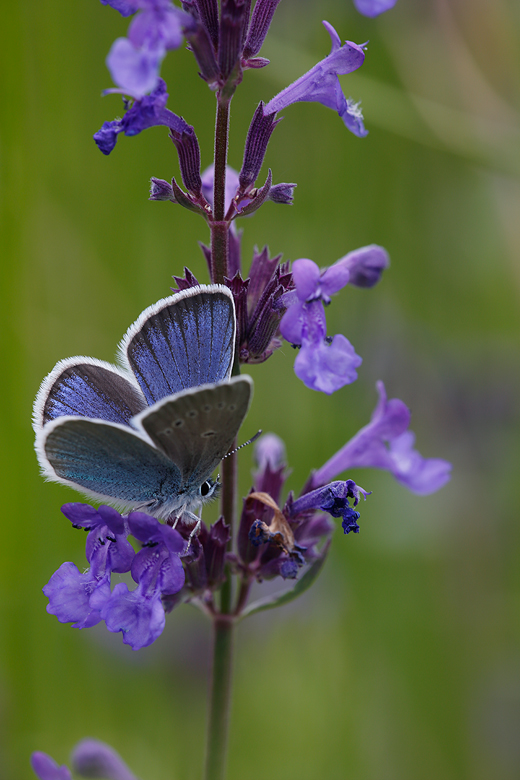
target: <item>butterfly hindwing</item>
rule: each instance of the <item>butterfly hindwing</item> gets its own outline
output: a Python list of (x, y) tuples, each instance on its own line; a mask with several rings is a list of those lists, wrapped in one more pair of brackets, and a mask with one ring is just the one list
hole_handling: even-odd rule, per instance
[(68, 417), (48, 423), (41, 432), (36, 444), (41, 464), (50, 479), (68, 484), (93, 496), (115, 504), (122, 508), (150, 505), (150, 511), (165, 509), (164, 513), (156, 512), (162, 517), (184, 502), (178, 498), (181, 488), (181, 475), (178, 467), (161, 452), (127, 427), (102, 421)]
[(34, 405), (34, 426), (36, 430), (50, 421), (65, 416), (75, 416), (99, 419), (128, 425), (131, 418), (146, 407), (146, 402), (135, 380), (117, 367), (91, 358), (75, 357), (60, 361), (42, 383)]
[(220, 285), (189, 288), (159, 302), (145, 310), (127, 332), (120, 345), (121, 356), (134, 373), (149, 405), (165, 397), (196, 386), (224, 381), (229, 378), (234, 358), (236, 322), (233, 297), (228, 288)]
[(202, 387), (181, 393), (170, 399), (164, 399), (149, 410), (143, 412), (135, 419), (135, 424), (143, 429), (158, 448), (179, 467), (182, 477), (182, 482), (189, 487), (203, 483), (230, 449), (246, 414), (251, 400), (253, 383), (249, 376), (239, 376), (218, 385)]

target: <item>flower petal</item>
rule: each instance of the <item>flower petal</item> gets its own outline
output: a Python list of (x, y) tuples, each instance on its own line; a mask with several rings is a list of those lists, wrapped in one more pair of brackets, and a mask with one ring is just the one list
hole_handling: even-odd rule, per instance
[(112, 632), (121, 632), (123, 636), (123, 642), (131, 646), (134, 651), (152, 644), (162, 633), (165, 623), (165, 615), (159, 591), (155, 591), (151, 594), (142, 594), (140, 587), (133, 591), (129, 591), (125, 583), (120, 583), (114, 587), (111, 597), (104, 607), (101, 614), (106, 623), (108, 630)]
[(362, 363), (362, 358), (357, 355), (350, 342), (341, 334), (337, 334), (329, 345), (325, 340), (304, 342), (295, 361), (294, 369), (297, 376), (311, 389), (318, 390), (327, 394), (331, 394), (345, 385), (354, 382), (357, 378), (356, 368)]
[(358, 11), (364, 15), (370, 17), (374, 17), (392, 8), (396, 4), (397, 0), (354, 0), (354, 4)]
[(35, 751), (31, 757), (31, 765), (33, 770), (39, 779), (40, 780), (72, 780), (69, 769), (64, 765), (60, 766), (48, 755), (39, 751)]

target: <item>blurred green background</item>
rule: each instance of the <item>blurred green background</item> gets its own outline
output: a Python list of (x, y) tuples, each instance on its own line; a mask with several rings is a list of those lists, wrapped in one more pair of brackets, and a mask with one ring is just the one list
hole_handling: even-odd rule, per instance
[[(364, 358), (357, 382), (329, 397), (307, 390), (292, 373), (293, 351), (285, 346), (264, 366), (252, 367), (256, 396), (242, 436), (273, 429), (286, 441), (294, 489), (370, 418), (378, 377), (411, 407), (420, 452), (454, 461), (453, 481), (439, 493), (423, 499), (410, 494), (385, 473), (364, 471), (350, 474), (372, 494), (362, 509), (361, 534), (344, 537), (338, 528), (329, 562), (317, 585), (297, 603), (247, 620), (239, 629), (229, 768), (229, 780), (441, 780), (508, 780), (520, 777), (520, 523), (520, 401), (519, 295), (520, 279), (520, 6), (517, 0), (400, 0), (392, 11), (373, 21), (358, 15), (350, 0), (283, 0), (262, 53), (273, 61), (268, 69), (247, 73), (232, 105), (230, 164), (239, 169), (247, 126), (259, 99), (267, 100), (329, 52), (329, 38), (319, 22), (328, 18), (344, 40), (371, 41), (362, 71), (341, 79), (346, 95), (362, 101), (369, 137), (355, 139), (334, 113), (315, 103), (287, 108), (266, 155), (276, 181), (298, 182), (294, 207), (268, 205), (244, 223), (244, 257), (265, 244), (288, 259), (308, 256), (324, 267), (356, 247), (375, 242), (388, 248), (393, 264), (375, 290), (345, 289), (328, 310), (329, 333), (344, 332)], [(103, 61), (114, 38), (125, 34), (127, 21), (95, 0), (21, 0), (3, 5), (1, 170), (2, 254), (3, 465), (0, 615), (0, 778), (29, 780), (29, 752), (39, 748), (65, 763), (72, 745), (86, 735), (111, 742), (143, 780), (197, 780), (202, 768), (210, 626), (188, 605), (169, 616), (164, 634), (154, 646), (134, 653), (100, 626), (79, 633), (46, 614), (42, 587), (64, 559), (85, 567), (83, 536), (73, 531), (58, 509), (77, 494), (41, 480), (32, 447), (31, 406), (41, 380), (59, 359), (80, 353), (112, 361), (118, 340), (143, 308), (169, 293), (171, 275), (187, 264), (202, 282), (208, 279), (197, 241), (209, 238), (204, 223), (178, 206), (148, 201), (148, 179), (178, 175), (176, 156), (163, 128), (120, 140), (110, 158), (101, 155), (90, 138), (103, 122), (122, 113), (119, 96), (99, 97), (111, 83)], [(162, 69), (170, 92), (169, 106), (196, 127), (205, 167), (211, 160), (214, 102), (188, 51), (171, 52)], [(251, 448), (241, 452), (242, 490), (248, 490)]]

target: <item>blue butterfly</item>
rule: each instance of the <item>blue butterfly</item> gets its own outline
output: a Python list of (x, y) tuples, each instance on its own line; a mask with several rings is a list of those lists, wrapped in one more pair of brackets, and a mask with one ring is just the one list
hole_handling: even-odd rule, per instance
[(209, 477), (230, 449), (249, 407), (253, 384), (249, 376), (230, 377), (235, 353), (236, 319), (233, 297), (228, 288), (221, 285), (201, 286), (182, 291), (147, 308), (127, 331), (119, 347), (120, 367), (96, 359), (79, 356), (60, 361), (42, 383), (34, 404), (33, 424), (36, 434), (35, 448), (42, 471), (47, 479), (70, 486), (89, 496), (126, 511), (139, 508), (159, 518), (180, 517), (185, 513), (195, 521), (192, 510), (214, 494), (217, 484)]

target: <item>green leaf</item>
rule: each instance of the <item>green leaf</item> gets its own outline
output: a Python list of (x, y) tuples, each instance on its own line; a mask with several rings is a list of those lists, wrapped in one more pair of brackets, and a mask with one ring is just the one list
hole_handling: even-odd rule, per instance
[(293, 588), (287, 591), (280, 592), (256, 601), (249, 605), (242, 613), (242, 618), (255, 613), (280, 606), (288, 603), (300, 596), (312, 585), (320, 573), (327, 556), (330, 545), (330, 538), (324, 546), (318, 559), (314, 561), (302, 577), (298, 580)]

